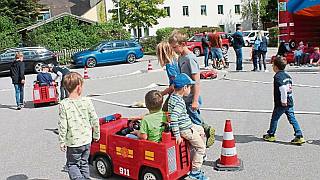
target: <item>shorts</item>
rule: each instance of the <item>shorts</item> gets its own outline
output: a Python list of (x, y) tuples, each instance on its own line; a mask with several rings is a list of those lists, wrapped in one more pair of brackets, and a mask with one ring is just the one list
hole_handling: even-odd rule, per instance
[(223, 56), (221, 48), (211, 48), (212, 59), (219, 59), (219, 60), (223, 58)]

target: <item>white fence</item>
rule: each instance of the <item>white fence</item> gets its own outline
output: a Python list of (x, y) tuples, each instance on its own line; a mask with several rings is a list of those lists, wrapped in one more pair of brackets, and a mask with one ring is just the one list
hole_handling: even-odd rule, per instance
[(59, 51), (55, 51), (53, 52), (57, 54), (57, 60), (58, 62), (62, 61), (66, 63), (70, 62), (71, 61), (71, 57), (77, 52), (85, 50), (86, 49), (72, 49), (70, 50), (64, 49)]

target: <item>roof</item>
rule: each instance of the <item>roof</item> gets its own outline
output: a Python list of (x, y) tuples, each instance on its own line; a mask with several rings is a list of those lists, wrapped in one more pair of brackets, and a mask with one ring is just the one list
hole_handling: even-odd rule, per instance
[(43, 21), (37, 23), (33, 25), (27, 27), (18, 31), (19, 33), (25, 31), (29, 31), (39, 27), (43, 25), (56, 20), (66, 16), (70, 16), (80, 21), (81, 21), (91, 24), (96, 24), (97, 22), (91, 20), (75, 15), (65, 12), (60, 14), (56, 16), (55, 16)]
[(292, 0), (288, 1), (288, 10), (289, 12), (301, 15), (308, 16), (320, 16), (320, 0)]

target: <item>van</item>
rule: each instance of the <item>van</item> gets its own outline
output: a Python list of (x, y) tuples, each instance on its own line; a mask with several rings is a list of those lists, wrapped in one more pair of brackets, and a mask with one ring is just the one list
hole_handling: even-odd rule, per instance
[[(243, 31), (243, 37), (245, 44), (246, 47), (252, 45), (254, 42), (257, 35), (260, 30), (249, 30), (247, 31)], [(261, 31), (263, 32), (265, 37), (266, 37), (268, 42), (269, 42), (269, 32), (267, 31)]]

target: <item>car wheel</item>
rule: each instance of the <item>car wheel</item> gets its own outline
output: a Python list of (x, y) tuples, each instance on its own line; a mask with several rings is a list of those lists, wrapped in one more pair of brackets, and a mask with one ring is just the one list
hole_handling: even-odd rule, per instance
[(86, 64), (87, 67), (92, 68), (96, 66), (97, 64), (97, 62), (95, 58), (90, 57), (90, 58), (87, 59)]
[(129, 54), (127, 57), (127, 62), (130, 63), (130, 64), (135, 62), (136, 60), (136, 56), (133, 54)]
[(110, 162), (107, 158), (103, 157), (98, 157), (95, 161), (95, 165), (94, 163), (95, 168), (99, 175), (105, 178), (111, 177), (113, 172), (112, 166)]
[(162, 176), (160, 172), (160, 171), (150, 168), (146, 167), (148, 168), (144, 168), (141, 173), (140, 180), (162, 180)]
[(42, 62), (36, 62), (34, 65), (34, 72), (37, 73), (41, 72), (41, 69), (43, 68), (41, 68), (44, 63)]
[(247, 48), (250, 44), (249, 41), (245, 41), (245, 44), (244, 44)]
[(194, 47), (193, 52), (197, 57), (200, 56), (201, 53), (200, 48), (195, 48)]

